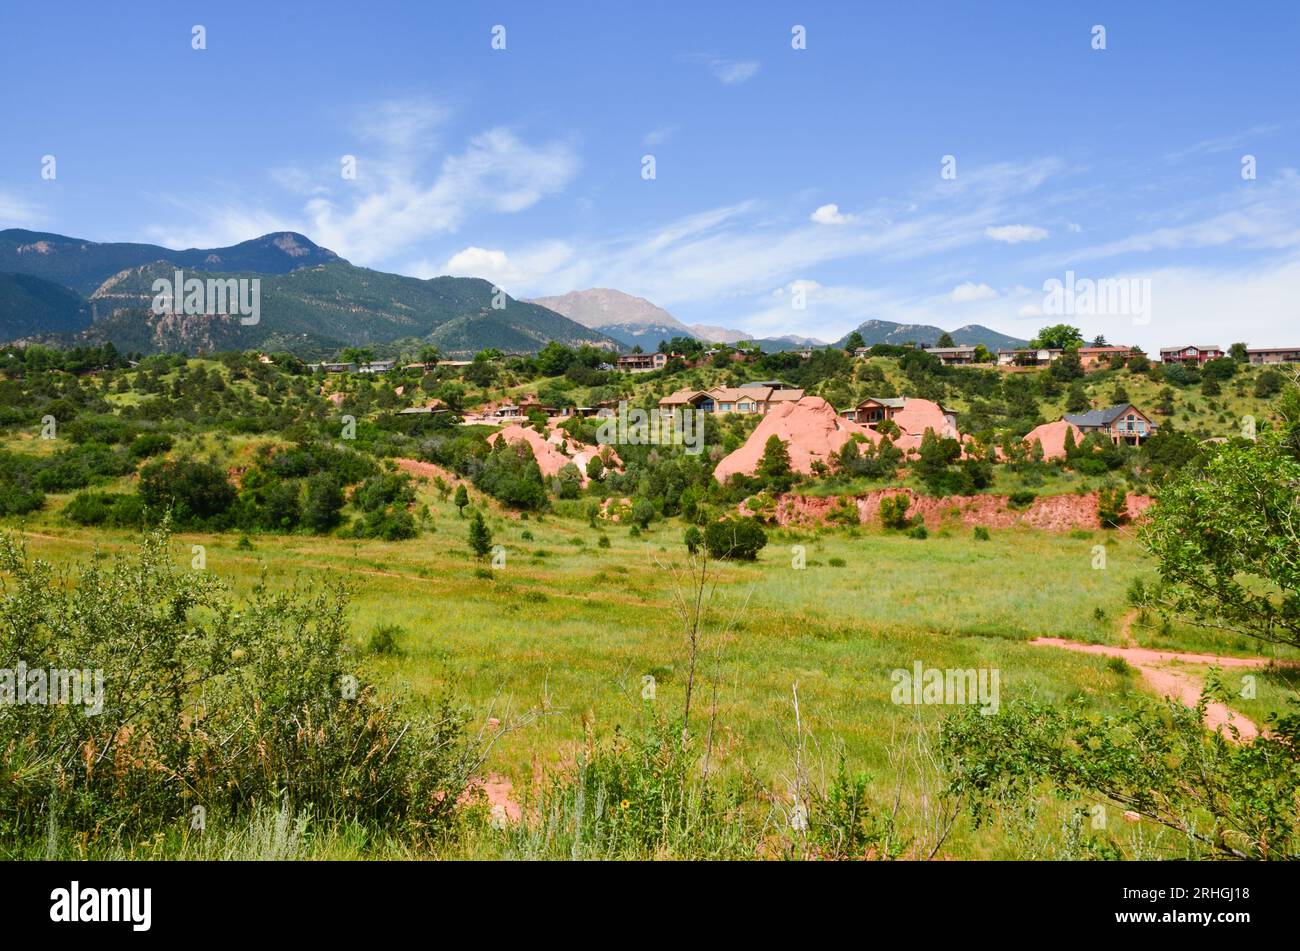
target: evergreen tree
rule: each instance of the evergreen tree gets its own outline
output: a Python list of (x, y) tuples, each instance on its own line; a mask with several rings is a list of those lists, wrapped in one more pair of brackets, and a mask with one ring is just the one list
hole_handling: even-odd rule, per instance
[(471, 519), (469, 530), (469, 542), (471, 549), (476, 557), (485, 558), (491, 550), (493, 539), (481, 511), (476, 509)]

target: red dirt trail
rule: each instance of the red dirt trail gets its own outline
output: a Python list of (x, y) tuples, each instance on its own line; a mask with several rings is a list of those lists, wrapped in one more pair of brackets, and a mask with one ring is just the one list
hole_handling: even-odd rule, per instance
[[(1217, 665), (1226, 668), (1260, 668), (1274, 662), (1266, 658), (1219, 657), (1215, 655), (1165, 651), (1139, 647), (1118, 647), (1074, 642), (1058, 638), (1042, 638), (1031, 639), (1030, 644), (1051, 646), (1083, 653), (1121, 658), (1138, 670), (1146, 681), (1162, 696), (1175, 698), (1189, 707), (1195, 707), (1200, 698), (1201, 681), (1188, 670), (1175, 666), (1181, 664)], [(1219, 702), (1212, 702), (1206, 707), (1206, 725), (1230, 738), (1231, 734), (1226, 729), (1229, 723), (1236, 727), (1242, 742), (1255, 738), (1260, 732), (1255, 723)]]

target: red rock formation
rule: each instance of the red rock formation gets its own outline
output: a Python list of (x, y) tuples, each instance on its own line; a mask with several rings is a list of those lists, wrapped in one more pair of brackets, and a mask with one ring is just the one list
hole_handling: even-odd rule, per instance
[(830, 458), (855, 434), (877, 444), (883, 437), (869, 428), (839, 417), (829, 403), (819, 397), (805, 397), (795, 402), (776, 407), (768, 412), (744, 444), (719, 462), (714, 471), (714, 478), (723, 483), (735, 473), (754, 475), (768, 440), (774, 434), (785, 443), (793, 470), (808, 475), (815, 460), (830, 464)]
[(1076, 445), (1082, 441), (1082, 432), (1077, 426), (1064, 420), (1048, 423), (1035, 428), (1024, 437), (1025, 444), (1030, 447), (1037, 440), (1042, 447), (1045, 460), (1064, 459), (1066, 455), (1065, 450), (1065, 434), (1072, 430)]
[(498, 439), (505, 439), (508, 443), (525, 442), (531, 450), (543, 476), (548, 478), (556, 476), (565, 465), (573, 463), (581, 473), (581, 483), (584, 487), (588, 482), (586, 467), (589, 460), (596, 455), (606, 457), (606, 465), (621, 470), (622, 463), (613, 448), (589, 446), (574, 440), (564, 429), (552, 428), (546, 436), (529, 426), (511, 424), (488, 436), (488, 443), (495, 444)]

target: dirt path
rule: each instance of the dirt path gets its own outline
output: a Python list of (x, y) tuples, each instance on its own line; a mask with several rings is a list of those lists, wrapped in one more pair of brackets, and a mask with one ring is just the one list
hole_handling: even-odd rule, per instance
[[(1133, 646), (1125, 647), (1079, 643), (1057, 638), (1034, 638), (1029, 644), (1051, 646), (1083, 653), (1121, 658), (1137, 669), (1152, 688), (1162, 696), (1173, 697), (1190, 707), (1195, 707), (1200, 698), (1202, 679), (1178, 664), (1216, 665), (1225, 668), (1256, 668), (1266, 666), (1272, 662), (1269, 658), (1219, 657), (1214, 655), (1157, 650)], [(1260, 734), (1255, 723), (1221, 703), (1212, 701), (1207, 708), (1205, 717), (1208, 727), (1232, 738), (1226, 728), (1230, 722), (1237, 730), (1242, 741), (1253, 739)], [(1132, 616), (1125, 618), (1122, 633), (1127, 643), (1132, 643), (1131, 627)]]

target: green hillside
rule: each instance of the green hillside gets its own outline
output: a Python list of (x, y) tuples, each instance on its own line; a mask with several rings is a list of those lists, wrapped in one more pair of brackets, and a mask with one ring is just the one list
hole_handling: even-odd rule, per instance
[(155, 279), (172, 279), (174, 267), (161, 262), (124, 271), (108, 281), (92, 296), (102, 317), (87, 334), (93, 342), (111, 341), (121, 350), (146, 352), (250, 348), (287, 349), (306, 357), (327, 356), (344, 346), (365, 346), (403, 340), (424, 340), (448, 352), (473, 352), (490, 347), (513, 351), (535, 351), (552, 339), (567, 344), (615, 345), (608, 337), (539, 306), (504, 297), (504, 308), (493, 308), (493, 285), (480, 279), (443, 277), (423, 280), (356, 267), (341, 260), (280, 275), (214, 272), (204, 277), (261, 279), (259, 323), (245, 326), (235, 317), (154, 315), (150, 309)]
[(84, 298), (64, 286), (29, 275), (0, 273), (0, 341), (6, 341), (30, 335), (79, 331), (91, 323), (90, 308)]
[(112, 242), (101, 243), (57, 234), (8, 229), (0, 232), (0, 271), (27, 274), (64, 285), (88, 296), (113, 275), (123, 270), (157, 261), (165, 261), (194, 270), (255, 271), (261, 273), (285, 273), (302, 267), (342, 260), (332, 252), (316, 245), (303, 235), (290, 232), (271, 233), (227, 248), (174, 250), (151, 244)]

